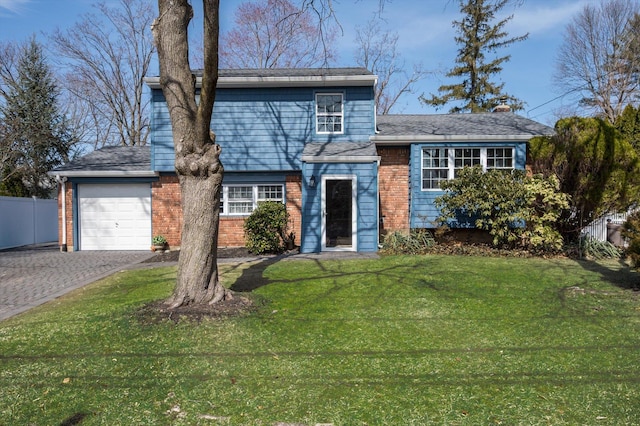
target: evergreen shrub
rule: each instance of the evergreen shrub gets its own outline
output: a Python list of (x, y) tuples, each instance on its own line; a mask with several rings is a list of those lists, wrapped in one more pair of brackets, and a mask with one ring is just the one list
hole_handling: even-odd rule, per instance
[(640, 211), (636, 211), (627, 217), (627, 221), (623, 224), (622, 235), (628, 241), (628, 245), (626, 249), (626, 254), (636, 268), (640, 267)]
[(259, 205), (244, 222), (245, 243), (247, 249), (253, 254), (280, 253), (284, 250), (284, 240), (286, 236), (287, 225), (289, 220), (289, 215), (284, 204), (276, 201), (267, 201), (259, 204)]

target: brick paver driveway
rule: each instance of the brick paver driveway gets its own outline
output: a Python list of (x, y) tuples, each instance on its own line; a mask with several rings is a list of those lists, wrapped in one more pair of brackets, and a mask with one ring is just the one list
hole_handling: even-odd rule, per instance
[(60, 296), (70, 291), (132, 266), (152, 257), (154, 253), (143, 251), (104, 251), (60, 252), (55, 244), (25, 247), (11, 250), (0, 251), (0, 321)]

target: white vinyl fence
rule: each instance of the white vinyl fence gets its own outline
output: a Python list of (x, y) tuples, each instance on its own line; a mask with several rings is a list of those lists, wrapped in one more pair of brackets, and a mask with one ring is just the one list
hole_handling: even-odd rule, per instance
[(582, 235), (588, 235), (599, 241), (608, 241), (618, 246), (623, 246), (625, 243), (620, 234), (621, 225), (626, 221), (627, 217), (631, 212), (625, 213), (608, 214), (590, 224), (582, 230)]
[(58, 223), (57, 200), (30, 198), (0, 197), (0, 249), (57, 241), (58, 237)]

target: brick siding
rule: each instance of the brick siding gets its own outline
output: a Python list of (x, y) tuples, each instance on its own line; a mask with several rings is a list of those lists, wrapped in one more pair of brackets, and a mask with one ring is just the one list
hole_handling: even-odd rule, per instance
[(176, 248), (180, 246), (182, 220), (181, 197), (180, 185), (177, 176), (171, 175), (161, 175), (158, 181), (152, 183), (152, 236), (163, 235), (168, 241), (169, 247)]
[(394, 231), (408, 232), (410, 227), (409, 214), (409, 148), (405, 146), (400, 146), (396, 147), (377, 147), (378, 154), (381, 158), (378, 177), (379, 181), (380, 208), (383, 221), (381, 228), (383, 233)]
[[(63, 220), (66, 220), (66, 247), (68, 251), (73, 251), (73, 210), (72, 189), (72, 185), (69, 181), (63, 184), (58, 186), (58, 233), (59, 245), (62, 246), (64, 241), (63, 232)], [(63, 219), (62, 214), (63, 211), (62, 206), (62, 191), (65, 190), (65, 208), (66, 218)]]
[[(178, 178), (172, 175), (162, 175), (158, 181), (152, 184), (152, 235), (162, 235), (166, 237), (171, 248), (176, 248), (180, 247), (182, 219), (181, 194)], [(302, 183), (300, 175), (289, 175), (286, 179), (286, 204), (291, 218), (290, 223), (291, 229), (296, 235), (296, 245), (300, 242), (301, 221)], [(218, 247), (241, 247), (245, 245), (243, 228), (245, 217), (227, 217), (221, 216), (219, 226)]]
[(299, 246), (301, 241), (301, 228), (302, 206), (302, 179), (301, 175), (288, 175), (286, 178), (286, 185), (285, 189), (286, 195), (286, 206), (290, 217), (289, 224), (289, 231), (295, 232), (295, 244)]

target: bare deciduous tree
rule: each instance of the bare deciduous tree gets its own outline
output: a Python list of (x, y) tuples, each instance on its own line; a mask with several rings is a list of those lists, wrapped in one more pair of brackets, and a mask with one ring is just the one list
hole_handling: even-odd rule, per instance
[(147, 104), (143, 96), (144, 83), (155, 49), (149, 29), (155, 14), (152, 4), (145, 0), (119, 0), (118, 7), (110, 7), (111, 3), (99, 2), (95, 6), (99, 14), (92, 13), (84, 15), (82, 20), (67, 31), (56, 30), (50, 38), (53, 49), (62, 60), (59, 65), (66, 71), (63, 81), (71, 97), (68, 101), (75, 107), (69, 111), (69, 115), (74, 116), (82, 133), (93, 136), (95, 147), (114, 144), (127, 145), (146, 145), (149, 129), (149, 115), (146, 109)]
[(300, 68), (321, 66), (334, 60), (333, 45), (336, 34), (335, 28), (324, 29), (321, 22), (315, 20), (310, 9), (300, 9), (288, 0), (260, 0), (256, 2), (246, 2), (239, 5), (235, 17), (235, 27), (220, 37), (220, 60), (222, 68)]
[[(171, 121), (175, 152), (175, 166), (181, 187), (183, 216), (181, 248), (176, 285), (167, 305), (174, 308), (191, 304), (214, 304), (232, 297), (231, 291), (225, 289), (218, 280), (217, 253), (220, 195), (222, 186), (223, 168), (219, 158), (221, 149), (216, 143), (215, 134), (210, 128), (218, 77), (219, 0), (203, 0), (203, 67), (201, 80), (198, 82), (191, 69), (189, 61), (189, 38), (188, 29), (194, 12), (189, 0), (158, 0), (159, 15), (152, 25), (152, 32), (156, 41), (160, 66), (160, 85), (166, 100)], [(304, 0), (302, 9), (313, 10), (322, 26), (324, 21), (334, 16), (330, 0)], [(200, 83), (199, 99), (196, 103), (196, 83)]]
[(357, 64), (364, 67), (378, 76), (375, 98), (375, 102), (378, 114), (388, 114), (403, 94), (413, 93), (413, 85), (429, 74), (423, 70), (421, 65), (414, 65), (413, 71), (409, 76), (405, 69), (405, 63), (401, 58), (397, 48), (398, 34), (382, 30), (379, 20), (371, 19), (365, 26), (356, 28), (356, 39), (357, 47), (354, 57)]
[(3, 43), (0, 43), (0, 107), (6, 102), (9, 88), (16, 83), (16, 78), (17, 74), (16, 70), (16, 66), (18, 59), (20, 47), (18, 44), (10, 42)]
[(639, 10), (637, 1), (621, 0), (604, 0), (598, 5), (587, 4), (566, 27), (563, 42), (558, 53), (556, 64), (555, 80), (563, 92), (575, 91), (582, 94), (581, 104), (611, 123), (621, 114), (625, 106), (637, 97), (640, 82), (637, 77), (637, 71), (640, 64), (640, 57), (629, 54), (637, 43), (631, 24)]
[(222, 186), (223, 168), (219, 158), (221, 148), (215, 143), (215, 135), (210, 128), (218, 75), (219, 0), (203, 0), (204, 28), (203, 32), (204, 48), (204, 63), (199, 102), (196, 102), (195, 78), (189, 65), (188, 26), (193, 16), (193, 9), (187, 0), (158, 0), (159, 15), (151, 28), (157, 44), (160, 67), (160, 82), (169, 110), (175, 147), (175, 168), (179, 179), (182, 196), (183, 219), (181, 249), (176, 287), (172, 296), (167, 302), (171, 307), (193, 304), (212, 304), (231, 297), (230, 292), (224, 288), (218, 280), (217, 259), (217, 248), (220, 192)]

